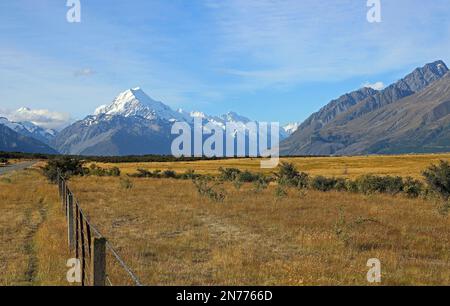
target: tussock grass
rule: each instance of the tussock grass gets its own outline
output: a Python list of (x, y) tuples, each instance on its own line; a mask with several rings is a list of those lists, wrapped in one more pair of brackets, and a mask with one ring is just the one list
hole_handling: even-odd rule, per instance
[[(375, 257), (382, 261), (383, 285), (444, 285), (450, 283), (450, 217), (439, 213), (437, 207), (440, 203), (397, 195), (370, 194), (366, 195), (332, 191), (326, 193), (312, 190), (301, 190), (283, 186), (283, 196), (277, 196), (278, 185), (272, 183), (261, 186), (243, 182), (238, 189), (232, 181), (221, 184), (226, 196), (221, 202), (201, 195), (191, 180), (143, 178), (128, 178), (124, 174), (135, 173), (138, 168), (152, 170), (172, 170), (182, 173), (191, 168), (201, 174), (219, 174), (219, 167), (261, 172), (258, 159), (207, 161), (188, 163), (162, 163), (118, 164), (123, 177), (73, 177), (69, 185), (92, 220), (146, 285), (366, 285), (367, 260)], [(0, 285), (66, 285), (66, 261), (70, 256), (67, 250), (66, 227), (57, 194), (57, 187), (49, 184), (40, 171), (35, 169), (2, 176), (0, 180)], [(298, 169), (315, 176), (354, 178), (364, 174), (410, 176), (421, 179), (421, 172), (431, 164), (450, 158), (450, 154), (406, 156), (284, 159), (295, 164)], [(109, 256), (107, 266), (113, 284), (133, 284)], [(116, 164), (97, 164), (108, 169)]]
[[(339, 157), (285, 158), (281, 158), (281, 161), (289, 162), (294, 164), (298, 170), (302, 171), (314, 176), (337, 177), (349, 178), (353, 179), (366, 174), (398, 176), (406, 177), (410, 176), (417, 179), (422, 179), (422, 171), (428, 167), (431, 163), (437, 163), (441, 160), (450, 160), (450, 154), (425, 154), (422, 155), (369, 156)], [(178, 173), (182, 173), (189, 169), (193, 169), (196, 173), (203, 174), (219, 174), (219, 168), (237, 168), (241, 170), (249, 170), (253, 172), (260, 172), (271, 173), (271, 169), (265, 170), (260, 169), (260, 159), (255, 158), (253, 159), (238, 159), (207, 161), (181, 162), (130, 163), (109, 164), (101, 163), (95, 163), (102, 167), (118, 166), (123, 174), (130, 174), (134, 173), (139, 169), (146, 169), (151, 171), (158, 170), (173, 170)]]
[(39, 170), (32, 169), (2, 176), (0, 180), (0, 285), (67, 285), (66, 278), (66, 262), (69, 257), (65, 237), (64, 219), (57, 200), (57, 188), (47, 183)]
[[(292, 188), (287, 188), (287, 196), (275, 197), (277, 186), (271, 185), (256, 192), (252, 184), (245, 184), (238, 189), (231, 183), (224, 184), (227, 195), (223, 202), (218, 203), (200, 195), (192, 182), (168, 179), (144, 179), (130, 178), (134, 188), (125, 192), (118, 178), (83, 177), (74, 179), (71, 184), (82, 205), (93, 221), (117, 248), (145, 284), (154, 285), (366, 285), (367, 259), (378, 258), (382, 261), (383, 285), (428, 284), (448, 284), (450, 280), (450, 218), (439, 215), (434, 204), (421, 199), (410, 199), (400, 196), (376, 195), (363, 195), (335, 192), (324, 193), (316, 191), (300, 192)], [(126, 282), (124, 276), (110, 275), (116, 284)]]

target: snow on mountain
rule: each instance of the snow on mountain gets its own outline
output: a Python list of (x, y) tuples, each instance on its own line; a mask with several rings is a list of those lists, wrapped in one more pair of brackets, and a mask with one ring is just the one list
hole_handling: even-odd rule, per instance
[(137, 88), (127, 90), (117, 96), (111, 105), (103, 105), (96, 109), (95, 115), (105, 114), (108, 115), (120, 115), (126, 117), (138, 116), (149, 120), (158, 119), (162, 119), (170, 121), (185, 121), (189, 119), (185, 114), (173, 110), (168, 106), (158, 101), (156, 101), (149, 97), (141, 88), (137, 87)]
[[(202, 118), (207, 123), (212, 123), (225, 129), (226, 122), (245, 123), (243, 124), (253, 121), (236, 113), (232, 112), (219, 116), (211, 116), (198, 111), (187, 112), (181, 109), (175, 111), (166, 105), (149, 97), (141, 88), (137, 87), (138, 88), (130, 89), (118, 95), (110, 105), (102, 105), (95, 110), (95, 116), (104, 115), (108, 115), (112, 116), (117, 115), (128, 117), (138, 116), (150, 120), (160, 119), (172, 122), (177, 121), (192, 123), (195, 118)], [(89, 124), (93, 124), (96, 119), (91, 117), (89, 120)]]
[(56, 136), (57, 132), (51, 129), (45, 129), (36, 125), (31, 122), (16, 122), (10, 121), (6, 118), (0, 116), (0, 125), (3, 125), (24, 136), (31, 137), (40, 141), (47, 144)]
[[(181, 109), (175, 111), (168, 106), (151, 98), (139, 88), (134, 88), (119, 94), (110, 105), (103, 105), (97, 108), (94, 115), (88, 116), (84, 119), (74, 123), (60, 132), (51, 144), (61, 152), (67, 154), (96, 155), (130, 155), (153, 154), (171, 154), (171, 142), (174, 137), (171, 133), (173, 121), (184, 122), (192, 125), (197, 118), (201, 119), (205, 133), (210, 132), (213, 128), (205, 126), (209, 123), (225, 131), (227, 123), (236, 123), (239, 128), (250, 122), (257, 122), (233, 112), (218, 116), (213, 116), (197, 111), (188, 112)], [(280, 138), (284, 138), (285, 132), (280, 129)]]
[(290, 135), (298, 130), (298, 129), (300, 125), (300, 123), (290, 123), (282, 127), (283, 130), (289, 135)]

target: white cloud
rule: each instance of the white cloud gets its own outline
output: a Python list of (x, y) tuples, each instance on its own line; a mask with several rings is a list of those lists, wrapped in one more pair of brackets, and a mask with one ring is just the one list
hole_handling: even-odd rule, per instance
[(92, 69), (90, 68), (85, 68), (75, 71), (74, 75), (77, 77), (86, 77), (91, 76), (97, 73)]
[(44, 128), (55, 129), (61, 129), (70, 124), (71, 118), (69, 114), (57, 112), (53, 112), (45, 109), (38, 109), (34, 110), (27, 108), (23, 107), (15, 111), (8, 111), (6, 110), (0, 111), (0, 116), (5, 117), (11, 121), (20, 122), (31, 122), (36, 125)]
[[(387, 1), (383, 8), (383, 22), (375, 25), (367, 22), (366, 17), (368, 9), (364, 1), (344, 0), (340, 1), (288, 0), (283, 1), (263, 0), (238, 0), (218, 1), (208, 0), (207, 4), (219, 30), (215, 34), (217, 42), (216, 51), (224, 64), (223, 72), (240, 78), (239, 86), (244, 83), (257, 88), (281, 84), (293, 85), (307, 81), (339, 81), (356, 77), (379, 74), (394, 70), (408, 69), (443, 57), (442, 49), (449, 45), (448, 18), (443, 17), (449, 9), (444, 7), (445, 1), (437, 0), (427, 6), (418, 0)], [(417, 27), (418, 22), (425, 25), (410, 36), (410, 29)], [(438, 31), (437, 35), (429, 35)]]
[(381, 90), (385, 88), (386, 87), (384, 83), (380, 81), (379, 82), (371, 83), (367, 82), (362, 86), (369, 88), (371, 88), (375, 90)]

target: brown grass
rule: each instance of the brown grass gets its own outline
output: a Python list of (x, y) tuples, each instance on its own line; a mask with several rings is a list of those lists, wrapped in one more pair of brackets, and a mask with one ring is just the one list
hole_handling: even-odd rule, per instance
[[(427, 201), (380, 195), (365, 196), (338, 192), (323, 193), (310, 191), (302, 193), (291, 189), (287, 198), (275, 198), (275, 185), (260, 193), (255, 193), (250, 184), (237, 191), (232, 185), (223, 186), (228, 195), (224, 203), (216, 203), (198, 195), (192, 182), (163, 179), (132, 179), (134, 187), (130, 190), (123, 189), (118, 178), (90, 178), (76, 178), (71, 184), (82, 205), (91, 216), (92, 220), (117, 248), (145, 284), (156, 285), (366, 285), (367, 260), (371, 258), (381, 259), (383, 272), (383, 285), (428, 284), (448, 284), (450, 280), (450, 218), (439, 215), (434, 204)], [(114, 283), (125, 282), (123, 276), (111, 275)]]
[(64, 228), (64, 219), (57, 202), (56, 188), (46, 182), (39, 170), (34, 169), (0, 176), (0, 285), (66, 285), (66, 262), (69, 257), (67, 251)]
[[(427, 155), (410, 155), (388, 156), (372, 156), (340, 157), (282, 158), (281, 161), (286, 161), (294, 163), (299, 170), (310, 173), (312, 175), (319, 175), (352, 178), (365, 174), (389, 175), (410, 176), (421, 179), (422, 171), (432, 163), (436, 163), (440, 160), (450, 160), (450, 154), (429, 154)], [(218, 174), (218, 167), (229, 168), (233, 167), (243, 170), (250, 170), (256, 172), (271, 172), (274, 170), (260, 170), (260, 159), (254, 159), (235, 159), (215, 161), (179, 162), (133, 163), (128, 163), (114, 164), (120, 168), (124, 174), (135, 173), (138, 168), (150, 170), (173, 170), (181, 173), (189, 169), (192, 169), (201, 174)], [(97, 163), (103, 167), (111, 167), (112, 164), (107, 164)]]
[[(439, 214), (436, 203), (422, 199), (408, 199), (402, 196), (366, 195), (333, 192), (325, 193), (312, 191), (300, 192), (291, 188), (286, 197), (275, 197), (276, 185), (257, 193), (251, 184), (244, 184), (239, 191), (231, 184), (215, 187), (224, 189), (227, 197), (221, 204), (199, 195), (192, 182), (166, 179), (130, 179), (134, 188), (125, 189), (120, 178), (81, 177), (72, 179), (70, 184), (84, 210), (145, 284), (152, 285), (366, 285), (367, 260), (375, 257), (382, 261), (383, 285), (444, 285), (450, 283), (450, 217)], [(66, 262), (68, 258), (65, 221), (58, 199), (56, 186), (48, 184), (39, 170), (33, 169), (0, 177), (0, 285), (66, 285)], [(424, 156), (290, 159), (302, 170), (314, 175), (353, 177), (367, 173), (421, 177), (420, 172), (433, 162), (450, 157), (450, 155), (422, 155)], [(183, 171), (194, 168), (200, 173), (217, 173), (219, 167), (235, 167), (259, 172), (259, 160), (247, 159), (188, 163), (119, 164), (124, 173), (133, 173), (138, 168)], [(113, 284), (133, 284), (109, 255), (108, 270)]]

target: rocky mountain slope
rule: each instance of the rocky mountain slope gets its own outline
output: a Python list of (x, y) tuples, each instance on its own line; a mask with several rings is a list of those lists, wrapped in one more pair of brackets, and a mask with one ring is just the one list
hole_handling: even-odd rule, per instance
[[(187, 112), (180, 110), (174, 111), (168, 106), (151, 98), (141, 88), (134, 88), (119, 94), (110, 105), (103, 105), (96, 109), (95, 114), (77, 122), (61, 131), (51, 143), (56, 148), (62, 153), (67, 154), (92, 155), (130, 155), (153, 154), (171, 154), (171, 147), (172, 141), (176, 136), (171, 135), (171, 129), (174, 122), (185, 122), (192, 126), (195, 118), (201, 118), (203, 125), (210, 123), (219, 128), (225, 129), (227, 123), (240, 123), (245, 124), (253, 121), (236, 113), (232, 112), (219, 116), (212, 116), (199, 112)], [(280, 133), (282, 138), (288, 137), (296, 126), (294, 125), (285, 130), (281, 129)]]
[[(448, 69), (444, 62), (437, 61), (415, 70), (404, 78), (380, 91), (366, 88), (347, 94), (331, 102), (309, 118), (287, 139), (281, 143), (281, 153), (285, 155), (325, 155), (356, 154), (389, 153), (416, 151), (411, 139), (402, 139), (400, 135), (407, 138), (406, 130), (417, 128), (411, 123), (400, 127), (399, 123), (394, 124), (391, 120), (401, 121), (405, 114), (400, 111), (400, 107), (407, 108), (404, 103), (410, 104), (422, 112), (427, 113), (431, 110), (434, 103), (440, 103), (447, 95), (447, 88), (444, 83), (448, 81)], [(435, 127), (436, 122), (430, 119), (423, 128), (428, 131), (434, 126), (432, 130), (445, 129), (445, 126)], [(425, 103), (421, 94), (428, 93), (430, 97), (429, 89), (435, 91), (433, 103), (429, 102)], [(387, 136), (391, 136), (394, 132), (399, 134), (394, 138), (387, 140)], [(445, 113), (442, 105), (439, 109), (441, 115)], [(408, 148), (404, 146), (409, 143)], [(387, 135), (382, 133), (392, 133)]]
[(53, 149), (47, 145), (31, 137), (28, 137), (20, 134), (5, 125), (0, 124), (0, 151), (9, 152), (18, 152), (33, 153), (54, 154), (58, 153)]
[(48, 145), (55, 137), (57, 133), (55, 130), (49, 129), (45, 129), (36, 125), (31, 122), (16, 122), (10, 121), (6, 118), (0, 116), (0, 125), (4, 125), (8, 127), (18, 133), (24, 136), (30, 137), (38, 140)]

